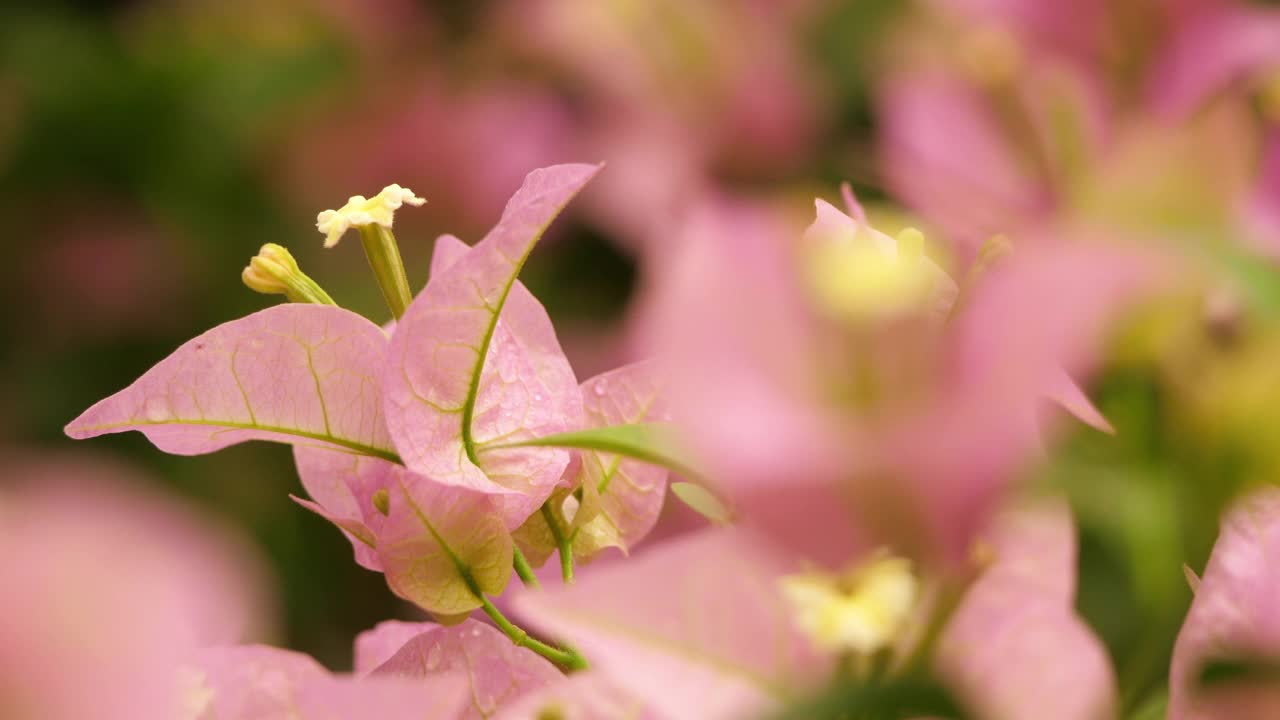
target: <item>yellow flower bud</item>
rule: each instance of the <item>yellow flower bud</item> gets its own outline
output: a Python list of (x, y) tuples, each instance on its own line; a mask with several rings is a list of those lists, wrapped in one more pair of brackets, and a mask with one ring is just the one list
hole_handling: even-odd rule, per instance
[(296, 261), (286, 248), (276, 244), (268, 243), (262, 247), (242, 273), (242, 280), (247, 287), (259, 293), (284, 295), (292, 302), (336, 305), (330, 296), (309, 277), (301, 271)]

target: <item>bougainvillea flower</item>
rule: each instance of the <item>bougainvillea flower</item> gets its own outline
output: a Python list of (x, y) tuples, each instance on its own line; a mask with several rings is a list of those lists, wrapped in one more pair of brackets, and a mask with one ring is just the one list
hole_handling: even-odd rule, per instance
[(306, 720), (351, 720), (364, 717), (392, 720), (452, 720), (459, 717), (466, 700), (466, 683), (462, 673), (444, 673), (409, 680), (392, 677), (335, 677), (307, 655), (265, 646), (238, 646), (205, 649), (178, 670), (177, 679), (182, 703), (179, 718), (186, 720), (249, 720), (283, 718), (300, 718)]
[[(588, 652), (604, 680), (644, 701), (659, 718), (732, 718), (759, 715), (824, 686), (837, 668), (838, 647), (824, 645), (806, 622), (805, 605), (788, 602), (787, 593), (800, 566), (796, 558), (743, 530), (712, 529), (670, 542), (584, 577), (577, 586), (517, 594), (515, 604), (522, 616), (543, 630), (568, 638)], [(1074, 533), (1065, 507), (1006, 510), (981, 534), (987, 564), (946, 624), (931, 657), (939, 675), (981, 720), (1009, 720), (1042, 716), (1062, 720), (1098, 720), (1115, 703), (1115, 683), (1104, 648), (1073, 611), (1075, 566)], [(871, 651), (888, 645), (911, 655), (920, 628), (904, 622), (885, 627), (891, 633)], [(924, 613), (912, 612), (915, 624), (926, 621)], [(1054, 709), (1044, 707), (1045, 697), (1055, 697)]]
[(0, 493), (0, 585), (7, 589), (0, 619), (0, 715), (8, 720), (170, 720), (174, 716), (175, 669), (204, 644), (246, 641), (263, 632), (265, 604), (261, 568), (241, 540), (174, 499), (147, 488), (145, 479), (101, 456), (23, 461), (7, 456), (2, 473), (10, 483)]
[(292, 304), (274, 307), (217, 327), (183, 346), (126, 389), (92, 407), (67, 427), (71, 437), (82, 438), (129, 430), (140, 430), (161, 450), (184, 455), (207, 453), (245, 440), (270, 440), (295, 444), (304, 482), (317, 504), (308, 505), (335, 522), (357, 543), (371, 546), (356, 552), (362, 565), (383, 570), (393, 591), (433, 612), (456, 616), (482, 604), (467, 576), (485, 593), (499, 593), (509, 579), (512, 548), (509, 535), (550, 496), (569, 464), (570, 452), (551, 447), (509, 448), (510, 443), (583, 427), (581, 392), (541, 305), (515, 280), (526, 255), (559, 211), (598, 170), (597, 166), (565, 165), (534, 171), (511, 200), (495, 228), (472, 249), (446, 241), (433, 278), (388, 337), (382, 329), (353, 313), (333, 306)]
[(1227, 683), (1220, 687), (1200, 687), (1202, 674), (1210, 662), (1266, 663), (1274, 669), (1280, 661), (1280, 615), (1274, 601), (1280, 591), (1280, 573), (1274, 561), (1280, 546), (1280, 492), (1268, 487), (1241, 498), (1223, 519), (1220, 535), (1212, 553), (1175, 646), (1171, 671), (1169, 717), (1173, 720), (1206, 720), (1222, 718), (1253, 720), (1276, 717), (1280, 710), (1280, 695), (1273, 684)]
[(369, 678), (388, 677), (411, 679), (429, 679), (443, 675), (458, 675), (466, 680), (469, 701), (453, 716), (461, 720), (484, 720), (528, 693), (564, 680), (564, 675), (548, 661), (527, 649), (518, 647), (492, 626), (470, 620), (454, 627), (445, 627), (428, 623), (381, 625), (357, 638), (357, 648), (362, 650), (358, 672), (403, 639), (398, 648), (369, 671)]
[[(802, 244), (788, 238), (801, 236), (760, 211), (729, 207), (709, 208), (689, 223), (684, 241), (650, 291), (650, 342), (672, 357), (678, 413), (709, 474), (740, 507), (741, 519), (805, 549), (811, 559), (839, 568), (868, 541), (863, 531), (890, 529), (911, 546), (896, 549), (937, 559), (963, 559), (974, 533), (984, 526), (1010, 480), (1040, 450), (1040, 406), (1052, 397), (1086, 421), (1107, 428), (1104, 420), (1064, 375), (1086, 369), (1105, 323), (1154, 275), (1149, 257), (1090, 244), (1022, 250), (995, 264), (964, 289), (964, 301), (949, 308), (954, 286), (931, 261), (883, 267), (890, 274), (914, 267), (925, 276), (919, 283), (885, 279), (890, 295), (858, 295), (859, 313), (833, 312), (829, 296), (816, 291), (806, 260), (814, 235), (859, 224), (822, 203), (819, 218)], [(875, 507), (874, 516), (853, 523), (860, 508)]]

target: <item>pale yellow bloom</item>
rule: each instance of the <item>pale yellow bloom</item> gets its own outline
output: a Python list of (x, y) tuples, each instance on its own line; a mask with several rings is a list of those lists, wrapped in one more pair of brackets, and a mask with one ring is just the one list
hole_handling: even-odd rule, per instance
[(910, 560), (881, 554), (841, 576), (814, 572), (784, 577), (781, 581), (782, 591), (792, 608), (797, 626), (819, 647), (834, 652), (848, 651), (868, 655), (893, 644), (903, 631), (915, 607), (919, 592), (918, 581), (912, 572)]
[(863, 320), (917, 312), (946, 314), (957, 295), (956, 283), (924, 253), (924, 234), (914, 228), (906, 228), (894, 238), (857, 221), (820, 199), (817, 203), (817, 217), (805, 234), (803, 254), (804, 271), (811, 294), (822, 309), (832, 315), (853, 320)]
[(387, 228), (393, 227), (394, 212), (404, 204), (420, 206), (427, 201), (417, 196), (412, 191), (397, 184), (387, 185), (378, 195), (368, 199), (359, 195), (350, 197), (347, 203), (337, 210), (327, 209), (317, 215), (317, 229), (326, 236), (324, 246), (328, 248), (335, 246), (348, 229), (377, 224)]

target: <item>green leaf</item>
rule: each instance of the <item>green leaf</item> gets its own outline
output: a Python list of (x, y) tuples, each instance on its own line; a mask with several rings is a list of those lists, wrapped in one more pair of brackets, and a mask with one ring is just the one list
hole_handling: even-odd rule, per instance
[(674, 495), (689, 507), (717, 525), (727, 525), (732, 523), (733, 519), (732, 513), (718, 498), (705, 488), (697, 484), (685, 482), (678, 482), (671, 485), (671, 489)]
[(964, 720), (969, 717), (947, 690), (936, 683), (921, 679), (906, 677), (883, 681), (843, 683), (814, 698), (792, 706), (778, 716), (776, 720), (903, 720), (924, 717)]
[(490, 449), (518, 447), (557, 447), (608, 452), (665, 467), (687, 478), (699, 478), (703, 477), (678, 440), (674, 426), (668, 423), (636, 423), (588, 429), (551, 435), (510, 443), (490, 445)]

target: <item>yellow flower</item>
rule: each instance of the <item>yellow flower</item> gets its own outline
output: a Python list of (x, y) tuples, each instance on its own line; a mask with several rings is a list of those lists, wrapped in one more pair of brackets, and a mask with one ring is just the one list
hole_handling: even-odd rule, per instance
[(404, 204), (420, 206), (427, 201), (417, 196), (412, 191), (397, 184), (393, 184), (385, 187), (378, 195), (368, 199), (359, 195), (350, 197), (347, 203), (337, 210), (327, 209), (317, 215), (317, 229), (326, 236), (324, 246), (328, 248), (334, 247), (349, 228), (377, 224), (387, 228), (392, 228), (395, 211)]
[(924, 253), (924, 234), (914, 228), (906, 228), (894, 238), (850, 217), (820, 199), (817, 203), (817, 217), (804, 236), (803, 267), (811, 294), (822, 309), (837, 317), (855, 320), (866, 320), (922, 311), (945, 314), (955, 300), (957, 288), (953, 280)]
[(891, 645), (903, 630), (915, 606), (919, 589), (909, 559), (880, 555), (840, 576), (813, 572), (785, 577), (780, 580), (783, 593), (794, 611), (797, 624), (819, 647), (833, 652), (848, 651), (868, 655)]

